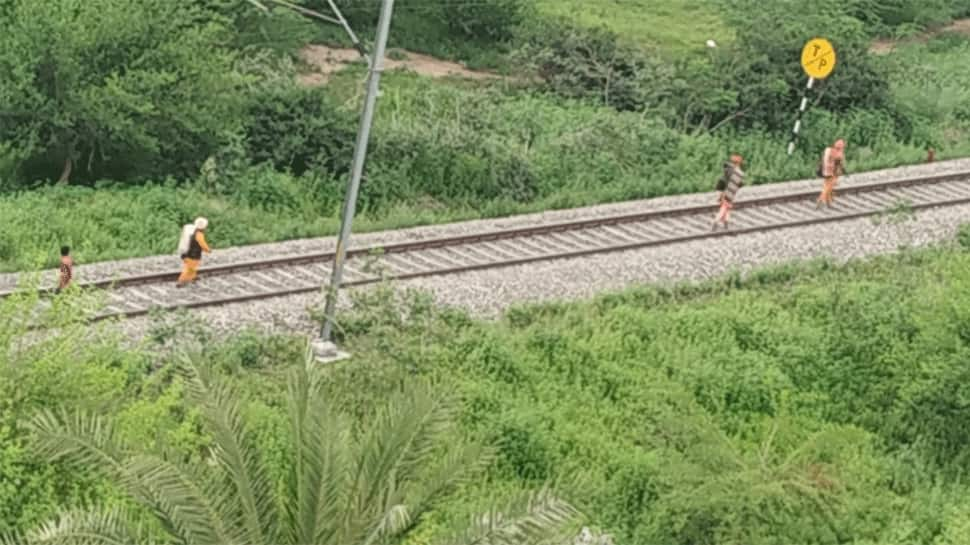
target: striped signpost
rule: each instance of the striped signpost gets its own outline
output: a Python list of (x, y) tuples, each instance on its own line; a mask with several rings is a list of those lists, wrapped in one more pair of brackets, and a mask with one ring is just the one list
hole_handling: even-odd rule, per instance
[(792, 133), (792, 137), (788, 147), (788, 156), (793, 153), (798, 138), (801, 125), (801, 119), (807, 107), (808, 101), (807, 92), (814, 87), (815, 80), (823, 80), (831, 74), (836, 64), (836, 56), (834, 48), (829, 41), (821, 38), (815, 38), (806, 43), (802, 51), (801, 64), (806, 74), (809, 78), (806, 86), (802, 93), (801, 99)]

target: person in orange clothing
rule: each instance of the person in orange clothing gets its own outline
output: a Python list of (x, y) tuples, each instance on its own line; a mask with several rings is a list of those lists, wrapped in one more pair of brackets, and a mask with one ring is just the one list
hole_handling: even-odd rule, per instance
[(817, 208), (824, 204), (828, 207), (831, 207), (834, 195), (834, 190), (840, 176), (844, 174), (844, 150), (845, 144), (844, 140), (839, 139), (832, 146), (825, 149), (821, 163), (819, 173), (824, 179), (823, 188), (817, 202)]
[(724, 163), (723, 167), (724, 171), (723, 176), (718, 181), (716, 189), (721, 192), (719, 198), (720, 207), (719, 212), (712, 226), (712, 231), (716, 229), (719, 222), (727, 229), (730, 212), (733, 207), (733, 202), (739, 189), (743, 186), (744, 171), (740, 170), (744, 159), (739, 155), (735, 154), (730, 157), (730, 161)]
[(74, 264), (71, 256), (70, 255), (70, 249), (67, 245), (60, 248), (61, 255), (59, 281), (55, 293), (59, 293), (69, 286), (73, 277), (73, 268)]
[(182, 238), (179, 245), (180, 255), (183, 262), (183, 268), (176, 285), (179, 289), (188, 283), (196, 281), (197, 277), (197, 272), (201, 262), (202, 252), (210, 253), (210, 249), (205, 239), (204, 232), (208, 225), (207, 219), (200, 217), (195, 220), (194, 224), (188, 224), (183, 227)]

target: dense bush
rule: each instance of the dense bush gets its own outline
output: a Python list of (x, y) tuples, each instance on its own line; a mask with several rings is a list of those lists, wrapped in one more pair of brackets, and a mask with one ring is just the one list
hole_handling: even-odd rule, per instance
[(266, 88), (251, 98), (245, 129), (246, 155), (252, 163), (270, 162), (278, 170), (288, 170), (300, 176), (310, 168), (342, 175), (349, 171), (355, 138), (355, 119), (346, 111), (338, 107), (326, 91), (318, 88), (303, 88), (287, 85), (273, 85)]
[[(0, 536), (13, 530), (30, 527), (51, 516), (58, 507), (79, 507), (90, 502), (117, 497), (103, 481), (83, 477), (62, 464), (43, 463), (29, 450), (23, 424), (27, 417), (43, 407), (113, 411), (119, 409), (119, 400), (139, 382), (148, 362), (141, 354), (124, 350), (118, 336), (108, 333), (93, 341), (80, 323), (93, 302), (84, 298), (56, 301), (47, 312), (34, 312), (38, 301), (31, 296), (0, 299)], [(28, 341), (25, 316), (33, 316), (44, 323), (59, 326), (57, 332), (39, 340)]]
[[(956, 540), (966, 529), (947, 505), (967, 490), (958, 477), (970, 467), (964, 368), (970, 346), (966, 325), (970, 284), (962, 272), (970, 263), (968, 254), (929, 251), (838, 267), (826, 263), (764, 271), (746, 279), (667, 289), (644, 288), (582, 304), (558, 304), (516, 310), (500, 324), (456, 321), (452, 316), (423, 311), (401, 321), (350, 320), (352, 334), (342, 341), (353, 347), (359, 364), (334, 374), (332, 389), (360, 404), (411, 373), (430, 376), (463, 393), (469, 434), (498, 438), (499, 458), (492, 472), (492, 487), (516, 486), (532, 480), (579, 475), (590, 519), (629, 543), (929, 543), (937, 539)], [(369, 316), (409, 315), (388, 296), (372, 299), (360, 311)], [(367, 390), (353, 391), (343, 386), (367, 375)]]
[[(812, 109), (820, 108), (840, 114), (859, 109), (881, 110), (893, 116), (886, 71), (879, 70), (868, 50), (869, 36), (863, 23), (847, 14), (845, 3), (833, 0), (814, 3), (811, 9), (805, 10), (803, 1), (787, 0), (765, 3), (752, 0), (731, 0), (727, 18), (735, 25), (737, 35), (735, 56), (740, 60), (731, 73), (739, 91), (738, 108), (747, 111), (741, 119), (743, 126), (762, 125), (772, 129), (787, 129), (806, 79), (800, 67), (800, 55), (803, 44), (812, 37), (824, 35), (830, 39), (838, 54), (837, 72), (820, 84), (819, 101)], [(792, 13), (799, 13), (798, 18), (790, 17)]]
[(953, 17), (960, 17), (970, 14), (970, 4), (963, 0), (926, 0), (918, 2), (913, 2), (906, 0), (853, 0), (847, 4), (851, 14), (866, 23), (871, 33), (889, 33), (896, 27), (904, 25), (913, 25), (919, 27), (933, 26), (950, 21)]
[(514, 36), (517, 27), (536, 15), (532, 5), (526, 0), (481, 0), (474, 2), (463, 0), (444, 0), (441, 4), (441, 16), (452, 31), (471, 39), (476, 39), (489, 43), (510, 41)]
[(164, 1), (96, 0), (79, 4), (60, 0), (41, 4), (28, 0), (15, 0), (9, 8), (8, 23), (0, 37), (0, 105), (0, 140), (13, 142), (28, 159), (19, 170), (25, 179), (49, 178), (94, 180), (108, 175), (130, 180), (151, 176), (184, 175), (193, 172), (239, 123), (241, 77), (233, 68), (234, 54), (221, 44), (231, 35), (218, 21), (205, 17), (201, 8)]
[[(843, 2), (827, 1), (816, 5), (795, 19), (790, 14), (802, 11), (803, 3), (794, 0), (765, 3), (752, 0), (725, 0), (724, 18), (734, 27), (735, 39), (708, 53), (696, 52), (672, 59), (623, 41), (609, 29), (580, 27), (562, 20), (538, 20), (520, 29), (518, 57), (523, 65), (536, 70), (548, 88), (564, 96), (588, 98), (621, 110), (659, 112), (670, 125), (686, 131), (705, 130), (726, 126), (742, 129), (790, 130), (791, 117), (806, 81), (799, 65), (801, 45), (813, 36), (824, 34), (832, 40), (839, 54), (838, 70), (829, 81), (818, 83), (822, 93), (813, 109), (843, 115), (859, 109), (895, 117), (886, 72), (868, 55), (869, 37), (863, 22), (853, 16)], [(899, 136), (904, 140), (910, 136), (904, 130)]]
[(524, 44), (517, 53), (517, 60), (538, 73), (551, 89), (562, 95), (575, 98), (587, 98), (620, 110), (633, 110), (654, 109), (664, 104), (669, 95), (672, 72), (659, 57), (649, 56), (632, 46), (621, 44), (616, 34), (605, 28), (581, 28), (561, 20), (538, 19), (520, 31), (520, 41)]

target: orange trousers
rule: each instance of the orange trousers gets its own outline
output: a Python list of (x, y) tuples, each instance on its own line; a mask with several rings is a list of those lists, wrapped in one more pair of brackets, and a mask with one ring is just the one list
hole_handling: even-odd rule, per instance
[(825, 178), (822, 190), (818, 200), (819, 203), (823, 203), (827, 205), (831, 205), (834, 197), (834, 190), (838, 180), (838, 176), (830, 176)]
[(714, 222), (718, 222), (727, 223), (729, 219), (731, 209), (733, 208), (732, 202), (726, 199), (722, 198), (719, 213)]
[(195, 281), (197, 276), (197, 272), (201, 262), (200, 260), (185, 258), (183, 261), (183, 269), (178, 279), (178, 283), (182, 284)]

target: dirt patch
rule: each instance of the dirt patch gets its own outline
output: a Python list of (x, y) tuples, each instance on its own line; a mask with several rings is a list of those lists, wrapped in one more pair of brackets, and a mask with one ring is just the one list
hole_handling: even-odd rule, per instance
[(871, 53), (879, 55), (892, 52), (896, 46), (903, 44), (916, 43), (924, 43), (930, 39), (944, 33), (953, 32), (966, 35), (970, 35), (970, 18), (955, 21), (946, 26), (919, 34), (919, 35), (901, 40), (883, 39), (874, 41), (869, 50)]
[[(398, 50), (393, 50), (385, 60), (385, 69), (390, 70), (398, 69), (409, 70), (422, 75), (438, 78), (447, 77), (456, 77), (480, 80), (499, 78), (503, 77), (491, 72), (471, 70), (458, 63), (442, 60), (426, 55)], [(326, 84), (331, 76), (354, 62), (363, 62), (362, 58), (356, 50), (335, 48), (319, 45), (311, 45), (301, 50), (301, 58), (314, 71), (302, 74), (297, 78), (301, 84), (311, 86)]]

